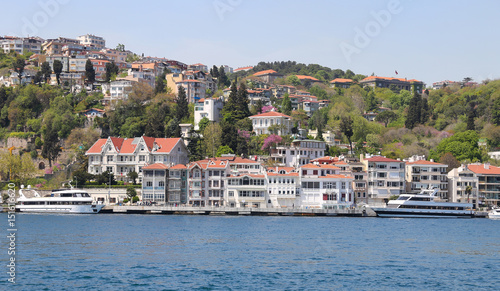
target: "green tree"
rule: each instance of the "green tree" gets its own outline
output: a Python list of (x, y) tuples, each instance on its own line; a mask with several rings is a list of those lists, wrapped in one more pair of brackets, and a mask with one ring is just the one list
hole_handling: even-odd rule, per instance
[(199, 121), (198, 125), (200, 133), (201, 132), (203, 132), (207, 125), (208, 126), (210, 124), (210, 120), (206, 117), (204, 117)]
[(474, 117), (475, 119), (475, 104), (471, 102), (470, 104), (469, 102), (469, 109), (467, 112), (467, 130), (475, 130)]
[(421, 122), (421, 95), (416, 92), (415, 92), (413, 97), (410, 101), (409, 107), (408, 110), (407, 118), (405, 122), (405, 127), (409, 129), (413, 129), (415, 126)]
[(219, 76), (219, 71), (218, 69), (214, 64), (212, 69), (211, 67), (210, 73), (212, 77), (217, 79)]
[(138, 178), (138, 173), (134, 171), (132, 171), (127, 173), (127, 177), (131, 180), (132, 180), (133, 185), (136, 185), (136, 182)]
[(256, 114), (260, 114), (262, 113), (263, 103), (261, 99), (258, 99), (256, 105)]
[(44, 122), (43, 135), (43, 139), (42, 156), (49, 161), (49, 166), (52, 167), (52, 162), (57, 159), (61, 151), (60, 141), (57, 130), (53, 126), (53, 117), (48, 117)]
[(237, 110), (238, 92), (237, 85), (236, 87), (236, 82), (233, 82), (230, 88), (230, 93), (228, 98), (222, 110), (221, 114), (224, 116), (228, 115), (233, 116)]
[(216, 156), (219, 157), (220, 157), (225, 154), (234, 154), (234, 153), (233, 149), (226, 145), (221, 145), (217, 150)]
[(56, 76), (57, 82), (59, 86), (60, 84), (60, 74), (61, 74), (63, 69), (63, 65), (61, 61), (59, 60), (54, 60), (53, 65), (53, 69)]
[[(200, 136), (199, 132), (194, 130), (195, 129), (191, 129), (189, 133), (189, 138), (187, 138), (188, 142), (187, 149), (189, 153), (189, 159), (191, 162), (203, 159), (204, 154), (203, 149), (202, 143), (202, 139)], [(204, 130), (206, 127), (205, 125)]]
[(237, 92), (237, 112), (236, 121), (240, 120), (249, 116), (250, 116), (249, 104), (249, 100), (247, 91), (246, 86), (244, 82), (242, 82)]
[(119, 72), (119, 68), (115, 63), (113, 60), (112, 62), (110, 62), (106, 63), (105, 68), (106, 73), (105, 76), (105, 82), (109, 82), (108, 83), (117, 76)]
[(230, 83), (229, 79), (226, 74), (223, 66), (221, 65), (218, 72), (218, 86), (221, 90), (222, 89), (230, 85)]
[(25, 64), (25, 60), (23, 56), (17, 56), (12, 64), (12, 66), (13, 70), (19, 74), (19, 78), (21, 78), (22, 73), (24, 72)]
[(381, 122), (385, 124), (384, 125), (386, 128), (388, 124), (392, 121), (397, 119), (398, 118), (397, 114), (392, 111), (388, 110), (387, 110), (378, 114), (375, 119), (377, 122)]
[(85, 67), (85, 75), (88, 83), (91, 84), (95, 82), (95, 70), (92, 63), (90, 59), (87, 59)]
[(283, 99), (281, 106), (281, 112), (286, 115), (289, 115), (290, 117), (292, 110), (292, 104), (288, 93), (285, 93)]
[(133, 186), (127, 186), (126, 190), (126, 194), (129, 200), (132, 201), (133, 201), (133, 198), (137, 196), (137, 192)]
[(217, 123), (210, 123), (205, 129), (203, 133), (203, 143), (202, 141), (204, 152), (205, 150), (205, 155), (209, 157), (214, 157), (216, 153), (217, 150), (221, 144), (221, 137), (222, 133), (221, 126)]
[(448, 138), (443, 139), (438, 145), (435, 150), (436, 151), (431, 150), (430, 155), (432, 159), (438, 160), (447, 153), (451, 153), (459, 161), (468, 161), (473, 162), (482, 160), (481, 150), (479, 148), (478, 144), (479, 138), (478, 134), (474, 131), (469, 130), (464, 132), (458, 133)]
[(181, 129), (179, 125), (179, 122), (177, 118), (173, 118), (175, 119), (170, 120), (166, 128), (166, 134), (165, 132), (166, 137), (171, 138), (176, 138), (181, 137)]
[(350, 147), (351, 155), (353, 154), (352, 143), (351, 139), (354, 133), (353, 130), (353, 121), (351, 117), (349, 116), (344, 116), (341, 118), (340, 125), (340, 131), (345, 135), (348, 140)]
[(176, 116), (177, 120), (182, 121), (184, 118), (189, 117), (188, 101), (187, 98), (185, 88), (179, 85), (178, 90), (178, 94), (176, 100), (177, 105), (176, 110)]
[(165, 92), (166, 72), (164, 71), (161, 75), (156, 78), (155, 91), (154, 90), (155, 94), (156, 95), (160, 93), (164, 93)]
[(47, 62), (43, 62), (41, 68), (41, 72), (43, 75), (45, 83), (48, 83), (48, 81), (52, 72), (52, 70), (49, 63)]
[(125, 45), (120, 43), (116, 46), (115, 50), (123, 52), (125, 51)]

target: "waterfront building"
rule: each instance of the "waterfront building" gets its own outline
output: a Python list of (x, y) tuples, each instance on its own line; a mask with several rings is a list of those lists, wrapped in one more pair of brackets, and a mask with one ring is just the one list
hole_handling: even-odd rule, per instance
[(372, 156), (367, 154), (365, 158), (364, 154), (360, 156), (360, 162), (363, 163), (363, 170), (367, 172), (368, 192), (368, 199), (380, 203), (388, 200), (392, 196), (401, 194), (405, 192), (405, 163), (402, 161), (388, 158), (381, 156)]
[(164, 204), (166, 200), (166, 184), (168, 172), (168, 166), (164, 164), (158, 163), (157, 163), (143, 167), (142, 192), (142, 201), (149, 202), (155, 202), (159, 204)]
[(267, 112), (259, 114), (248, 117), (252, 121), (253, 127), (253, 131), (258, 135), (271, 133), (270, 129), (275, 128), (277, 135), (287, 135), (291, 134), (291, 130), (292, 126), (291, 117), (287, 115), (278, 112), (272, 111)]
[(321, 165), (309, 164), (300, 167), (300, 181), (301, 185), (300, 194), (300, 206), (303, 208), (339, 209), (351, 206), (354, 202), (354, 195), (352, 187), (352, 177), (340, 174), (340, 168), (332, 165)]
[[(451, 202), (467, 203), (471, 203), (476, 204), (476, 200), (478, 196), (478, 176), (474, 172), (469, 169), (467, 165), (461, 165), (460, 167), (452, 169), (447, 175), (448, 181), (448, 200)], [(470, 185), (470, 194), (466, 191)]]
[(243, 173), (239, 174), (233, 174), (227, 177), (227, 192), (226, 205), (233, 207), (267, 208), (272, 206), (267, 194), (266, 176), (262, 174), (256, 174)]
[(308, 164), (313, 160), (324, 156), (326, 148), (326, 144), (324, 141), (312, 140), (293, 140), (290, 146), (278, 146), (271, 148), (270, 157), (271, 160), (281, 166), (292, 167), (299, 167)]
[(448, 200), (448, 173), (447, 169), (448, 165), (434, 162), (433, 160), (429, 161), (423, 160), (412, 161), (406, 162), (406, 192), (411, 193), (419, 193), (423, 189), (435, 188), (439, 189), (437, 196), (444, 200)]
[[(469, 165), (460, 167), (457, 171), (458, 173), (463, 172), (465, 168), (469, 170), (473, 173), (476, 183), (477, 181), (477, 192), (478, 201), (471, 201), (472, 203), (481, 205), (483, 204), (500, 206), (500, 167), (493, 166), (488, 163), (482, 164), (479, 163), (469, 164)], [(457, 190), (457, 199), (463, 200), (464, 194), (465, 193), (461, 192), (460, 193), (462, 197), (460, 199), (458, 189)], [(452, 173), (450, 174), (456, 176), (456, 174)], [(472, 191), (476, 190), (474, 186)], [(466, 192), (464, 196), (467, 196)]]
[(293, 167), (268, 167), (266, 172), (267, 194), (269, 198), (268, 201), (268, 207), (279, 208), (284, 207), (289, 208), (300, 207), (300, 183), (298, 170)]
[(186, 164), (188, 161), (188, 153), (185, 145), (181, 138), (155, 138), (143, 136), (142, 137), (130, 138), (109, 137), (97, 140), (85, 154), (89, 157), (88, 168), (89, 174), (100, 174), (105, 171), (112, 172), (117, 180), (128, 181), (127, 174), (134, 171), (138, 173), (139, 177), (139, 182), (142, 182), (142, 168), (151, 164), (160, 163), (167, 165)]

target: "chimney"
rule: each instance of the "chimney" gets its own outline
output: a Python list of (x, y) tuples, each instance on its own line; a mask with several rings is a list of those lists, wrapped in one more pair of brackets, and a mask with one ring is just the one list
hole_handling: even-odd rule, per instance
[(489, 163), (485, 163), (484, 165), (484, 169), (489, 169), (490, 164)]

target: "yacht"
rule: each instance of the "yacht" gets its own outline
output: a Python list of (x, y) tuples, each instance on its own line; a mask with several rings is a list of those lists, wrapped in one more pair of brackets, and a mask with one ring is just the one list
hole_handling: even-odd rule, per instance
[(53, 190), (50, 195), (47, 195), (43, 197), (29, 186), (27, 188), (28, 191), (32, 191), (34, 197), (27, 197), (24, 193), (24, 184), (19, 191), (19, 197), (17, 201), (16, 210), (21, 212), (42, 213), (61, 213), (84, 214), (98, 213), (104, 206), (104, 204), (94, 202), (88, 192), (71, 188), (72, 189), (65, 189)]
[(395, 200), (390, 200), (385, 207), (377, 208), (372, 207), (372, 210), (380, 217), (416, 218), (470, 218), (474, 216), (473, 207), (472, 203), (439, 202), (434, 200), (439, 189), (423, 189), (419, 194), (402, 194)]
[(488, 212), (488, 218), (491, 219), (500, 219), (500, 208), (496, 207), (492, 209)]

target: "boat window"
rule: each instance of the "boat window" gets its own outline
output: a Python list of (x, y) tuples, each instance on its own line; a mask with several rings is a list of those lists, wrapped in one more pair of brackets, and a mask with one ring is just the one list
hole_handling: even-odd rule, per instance
[(415, 201), (430, 201), (430, 198), (420, 197), (413, 197), (411, 198), (410, 199), (410, 200)]
[(408, 200), (408, 196), (399, 196), (397, 200)]

